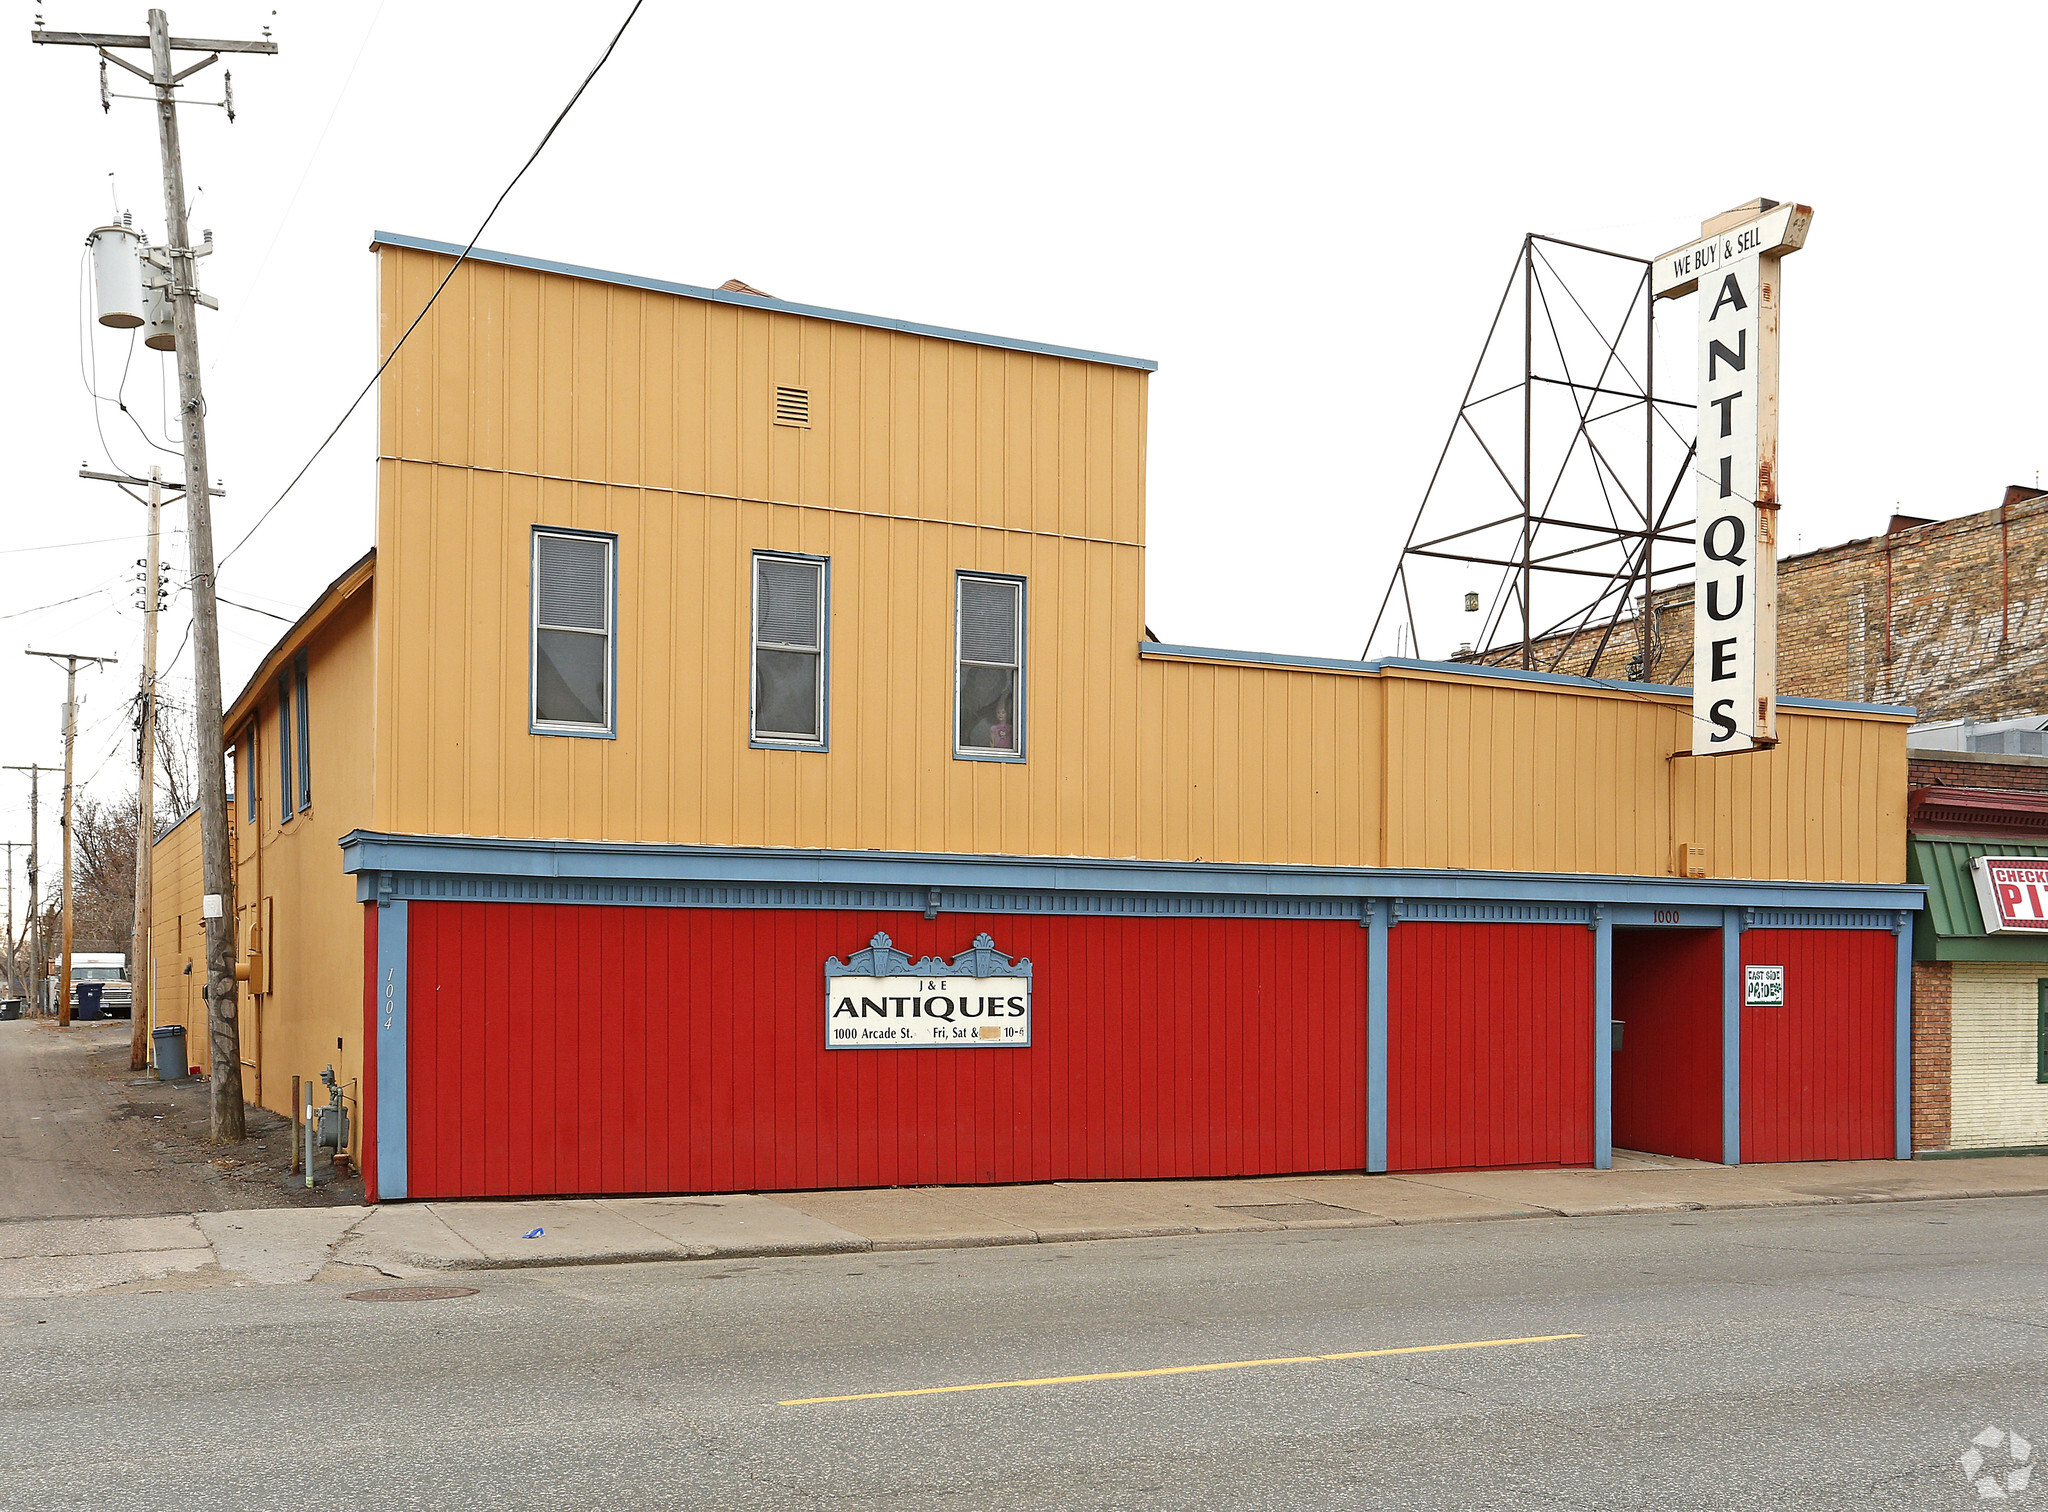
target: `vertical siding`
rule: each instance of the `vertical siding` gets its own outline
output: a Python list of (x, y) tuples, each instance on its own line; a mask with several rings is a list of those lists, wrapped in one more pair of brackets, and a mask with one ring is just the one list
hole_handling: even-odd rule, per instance
[[(1226, 1175), (1362, 1168), (1365, 1158), (1365, 932), (1350, 924), (1292, 921), (943, 916), (863, 912), (751, 911), (414, 902), (410, 907), (409, 1134), (411, 1196), (730, 1190)], [(987, 928), (1005, 951), (1034, 960), (1033, 1044), (1018, 1051), (826, 1051), (821, 961), (862, 946), (880, 928), (912, 955), (956, 953)]]
[(1582, 926), (1408, 922), (1389, 930), (1388, 1130), (1390, 1170), (1591, 1164), (1594, 1153), (1592, 1034), (1594, 999), (1594, 935)]
[[(1678, 842), (1704, 844), (1712, 876), (1891, 882), (1903, 878), (1904, 747), (1901, 723), (1852, 714), (1785, 713), (1781, 747), (1755, 756), (1691, 760), (1687, 707), (1673, 696), (1403, 671), (1374, 675), (1135, 656), (1143, 631), (1145, 376), (1134, 370), (698, 300), (537, 271), (466, 264), (383, 379), (380, 435), (374, 826), (385, 830), (607, 840), (1669, 875)], [(542, 522), (617, 533), (620, 571), (616, 741), (533, 736), (527, 730), (529, 532)], [(748, 748), (750, 553), (765, 547), (832, 558), (831, 751), (820, 754)], [(1028, 578), (1026, 763), (958, 762), (951, 757), (953, 573), (967, 568)], [(446, 257), (387, 248), (379, 260), (384, 341), (395, 339), (447, 270)], [(769, 423), (774, 384), (811, 390), (810, 429)]]
[(1785, 966), (1785, 1005), (1781, 1008), (1742, 1008), (1741, 1156), (1745, 1162), (1891, 1158), (1894, 1153), (1894, 1048), (1897, 965), (1895, 936), (1877, 931), (1755, 929), (1743, 933), (1741, 963)]
[[(364, 968), (354, 878), (341, 871), (339, 837), (371, 823), (373, 733), (369, 716), (375, 707), (375, 600), (382, 590), (367, 583), (333, 610), (307, 641), (312, 806), (285, 817), (278, 759), (276, 677), (263, 678), (254, 708), (256, 819), (248, 820), (248, 763), (238, 751), (234, 894), (243, 946), (265, 898), (271, 900), (272, 938), (267, 941), (270, 992), (258, 994), (243, 986), (240, 1007), (246, 1096), (275, 1112), (291, 1111), (291, 1079), (313, 1080), (331, 1063), (343, 1083), (359, 1082), (365, 1059), (358, 991)], [(247, 721), (229, 737), (246, 745), (251, 726)]]
[(1815, 712), (1781, 714), (1782, 745), (1771, 752), (1693, 759), (1688, 706), (1676, 697), (1390, 672), (1385, 681), (1388, 865), (1663, 876), (1673, 872), (1677, 844), (1704, 844), (1711, 876), (1878, 882), (1904, 879), (1905, 730), (1901, 720)]
[(2038, 1024), (2040, 983), (2048, 977), (2048, 963), (1998, 963), (1958, 962), (1953, 965), (1951, 1012), (1951, 1148), (1970, 1149), (2048, 1145), (2048, 1088), (2038, 1081)]
[(1613, 1017), (1624, 1022), (1623, 1047), (1613, 1058), (1613, 1140), (1615, 1147), (1717, 1162), (1722, 1161), (1722, 934), (1716, 929), (1621, 929), (1613, 937)]
[[(203, 890), (197, 814), (188, 816), (153, 842), (151, 854), (152, 923), (148, 944), (155, 991), (154, 1026), (185, 1025), (187, 1064), (211, 1068), (202, 989), (205, 969), (203, 926), (200, 915)], [(138, 996), (138, 1011), (150, 1011), (146, 997)]]

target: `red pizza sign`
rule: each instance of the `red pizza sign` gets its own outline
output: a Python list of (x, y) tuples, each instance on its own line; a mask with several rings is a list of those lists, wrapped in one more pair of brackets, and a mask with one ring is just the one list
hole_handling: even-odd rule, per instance
[(1985, 857), (1974, 858), (1972, 869), (1986, 932), (2029, 931), (2048, 933), (2048, 857)]

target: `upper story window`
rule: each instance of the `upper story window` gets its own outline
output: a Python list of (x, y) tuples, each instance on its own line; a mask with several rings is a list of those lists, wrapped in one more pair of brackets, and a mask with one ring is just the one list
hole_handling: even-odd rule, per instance
[(310, 808), (311, 798), (310, 755), (310, 722), (309, 718), (307, 654), (301, 650), (294, 660), (295, 716), (295, 729), (297, 752), (297, 792), (298, 808), (302, 811)]
[(753, 605), (751, 739), (756, 744), (824, 749), (826, 745), (827, 675), (826, 625), (829, 563), (823, 558), (756, 552), (753, 559)]
[(531, 729), (536, 733), (609, 736), (615, 732), (613, 687), (615, 674), (616, 536), (536, 528), (533, 533), (531, 688)]
[(961, 758), (1022, 760), (1023, 754), (1024, 628), (1024, 579), (962, 572), (956, 579), (956, 756)]
[(295, 814), (292, 725), (292, 678), (289, 670), (280, 671), (277, 684), (278, 696), (278, 744), (280, 767), (280, 824)]

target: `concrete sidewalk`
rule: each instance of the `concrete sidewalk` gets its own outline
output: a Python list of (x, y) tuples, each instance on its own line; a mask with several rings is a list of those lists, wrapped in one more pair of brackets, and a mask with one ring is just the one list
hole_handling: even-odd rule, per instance
[(1662, 1157), (1617, 1154), (1615, 1170), (1509, 1171), (1389, 1176), (1323, 1175), (1241, 1179), (888, 1189), (761, 1195), (404, 1203), (381, 1206), (215, 1212), (184, 1217), (72, 1219), (0, 1223), (0, 1298), (207, 1285), (419, 1277), (488, 1269), (966, 1247), (1311, 1228), (1358, 1228), (1471, 1221), (2048, 1194), (2048, 1156), (1912, 1162), (1852, 1162), (1722, 1167)]

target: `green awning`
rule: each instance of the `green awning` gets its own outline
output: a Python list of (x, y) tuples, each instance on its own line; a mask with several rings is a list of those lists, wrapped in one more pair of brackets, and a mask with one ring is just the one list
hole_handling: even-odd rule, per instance
[(2048, 962), (2048, 937), (2003, 932), (1986, 934), (1971, 871), (1971, 861), (1978, 856), (2048, 856), (2048, 844), (1976, 838), (1924, 837), (1916, 834), (1910, 837), (1907, 878), (1926, 887), (1926, 908), (1915, 917), (1914, 954), (1918, 960)]

